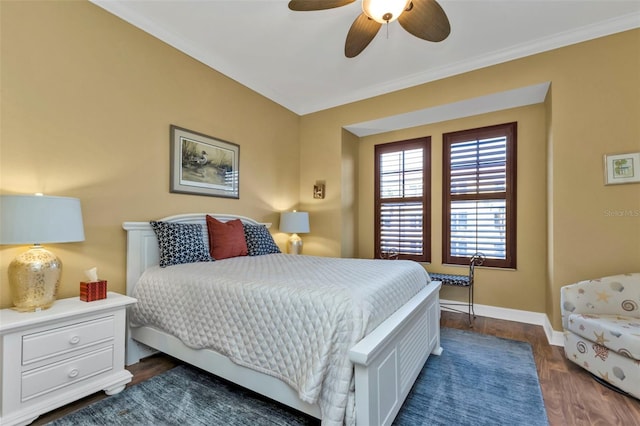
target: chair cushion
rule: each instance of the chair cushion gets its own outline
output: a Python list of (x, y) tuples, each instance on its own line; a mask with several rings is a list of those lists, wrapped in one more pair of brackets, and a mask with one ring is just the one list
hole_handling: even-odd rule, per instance
[(443, 285), (456, 286), (461, 286), (465, 287), (470, 285), (469, 276), (467, 275), (442, 274), (438, 273), (433, 273), (429, 272), (431, 279), (435, 281), (441, 281)]
[(640, 361), (640, 319), (633, 317), (615, 315), (571, 314), (568, 319), (568, 330), (586, 339), (594, 342), (627, 357)]

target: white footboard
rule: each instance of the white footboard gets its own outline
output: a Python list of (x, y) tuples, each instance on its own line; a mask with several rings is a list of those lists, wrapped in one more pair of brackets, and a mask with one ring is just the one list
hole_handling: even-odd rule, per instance
[(349, 357), (355, 365), (356, 409), (357, 425), (388, 425), (392, 423), (428, 357), (432, 353), (439, 356), (442, 352), (440, 345), (440, 326), (439, 291), (441, 282), (432, 282), (429, 286), (417, 295), (375, 330), (350, 350)]

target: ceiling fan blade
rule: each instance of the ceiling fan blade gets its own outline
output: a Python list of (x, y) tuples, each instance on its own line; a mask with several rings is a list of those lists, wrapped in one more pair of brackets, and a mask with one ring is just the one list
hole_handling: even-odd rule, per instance
[(355, 57), (365, 49), (377, 34), (382, 24), (379, 23), (369, 18), (362, 12), (353, 23), (347, 35), (345, 46), (345, 56), (349, 58)]
[(311, 11), (329, 9), (343, 6), (351, 3), (356, 0), (291, 0), (288, 5), (289, 9), (296, 11)]
[(434, 0), (412, 0), (408, 9), (399, 16), (398, 20), (401, 26), (409, 33), (417, 37), (428, 41), (437, 42), (441, 41), (447, 38), (450, 33), (450, 23), (442, 7)]

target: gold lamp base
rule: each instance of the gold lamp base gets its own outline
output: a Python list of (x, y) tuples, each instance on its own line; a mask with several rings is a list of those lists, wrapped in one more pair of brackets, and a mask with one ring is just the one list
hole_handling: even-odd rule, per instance
[(59, 285), (62, 268), (62, 262), (51, 252), (38, 245), (34, 245), (31, 249), (16, 257), (9, 266), (8, 275), (15, 310), (26, 312), (31, 312), (49, 308), (55, 301)]
[(289, 254), (292, 254), (297, 255), (302, 254), (302, 250), (303, 246), (302, 240), (298, 235), (294, 233), (290, 237), (287, 242), (287, 250)]

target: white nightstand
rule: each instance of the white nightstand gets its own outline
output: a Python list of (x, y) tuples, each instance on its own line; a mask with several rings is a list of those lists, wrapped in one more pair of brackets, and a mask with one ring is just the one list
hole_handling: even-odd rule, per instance
[(42, 414), (101, 390), (110, 395), (120, 392), (132, 378), (131, 373), (124, 369), (126, 318), (126, 307), (136, 302), (134, 298), (110, 292), (106, 299), (90, 302), (79, 301), (79, 297), (57, 300), (51, 308), (38, 312), (22, 313), (9, 309), (0, 310), (0, 347), (1, 365), (0, 376), (1, 382), (0, 423), (4, 426), (30, 423)]

